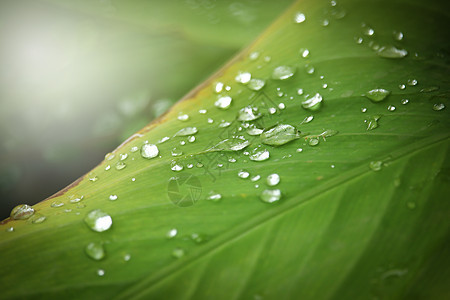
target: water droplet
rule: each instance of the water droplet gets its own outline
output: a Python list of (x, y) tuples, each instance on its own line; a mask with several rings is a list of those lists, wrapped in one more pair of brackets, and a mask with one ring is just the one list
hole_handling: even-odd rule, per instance
[(434, 111), (440, 111), (444, 109), (445, 109), (445, 104), (443, 103), (437, 103), (433, 104), (433, 107), (432, 107)]
[(203, 242), (207, 241), (207, 237), (205, 235), (198, 233), (192, 233), (191, 236), (191, 240), (192, 240), (197, 243), (200, 244), (198, 243), (203, 243)]
[(105, 159), (109, 161), (113, 159), (114, 159), (115, 155), (114, 153), (108, 153), (105, 155)]
[(310, 146), (314, 146), (318, 145), (320, 141), (319, 138), (315, 137), (311, 137), (313, 138), (310, 138), (308, 143)]
[(223, 97), (219, 97), (217, 101), (215, 102), (215, 106), (221, 109), (228, 109), (230, 107), (232, 100), (233, 99), (229, 96), (221, 96)]
[(208, 194), (207, 200), (210, 200), (216, 202), (220, 201), (222, 199), (222, 195), (218, 193), (217, 193), (214, 191), (210, 191), (209, 196)]
[(34, 214), (35, 210), (30, 206), (26, 204), (20, 204), (13, 208), (10, 214), (11, 219), (18, 220), (28, 219), (30, 217)]
[(102, 269), (98, 269), (97, 271), (97, 275), (100, 276), (104, 276), (105, 275), (105, 271)]
[(286, 107), (284, 103), (280, 103), (279, 102), (278, 107), (280, 110), (284, 110)]
[(88, 175), (88, 179), (92, 182), (96, 182), (98, 180), (98, 176), (93, 172), (90, 172)]
[(439, 90), (439, 87), (437, 86), (429, 86), (431, 87), (427, 87), (420, 90), (420, 92), (425, 93), (431, 92)]
[(315, 68), (311, 65), (307, 64), (306, 63), (305, 68), (306, 73), (312, 75), (310, 74), (314, 74), (315, 70)]
[(314, 96), (302, 102), (302, 106), (303, 108), (311, 111), (315, 111), (319, 110), (322, 104), (323, 98), (319, 93), (316, 93)]
[(180, 113), (177, 118), (178, 120), (183, 121), (188, 121), (189, 119), (189, 115), (187, 114)]
[(240, 170), (238, 173), (238, 177), (242, 178), (243, 179), (247, 179), (250, 175), (250, 173), (248, 171), (244, 170)]
[(108, 164), (105, 168), (106, 171), (110, 170), (111, 168), (110, 164), (109, 166)]
[(390, 45), (392, 46), (384, 46), (378, 49), (379, 50), (375, 53), (379, 56), (384, 58), (388, 58), (395, 59), (402, 58), (406, 57), (408, 53), (407, 51), (403, 49), (399, 49), (394, 46)]
[(398, 41), (399, 41), (403, 40), (404, 36), (402, 32), (398, 31), (393, 31), (393, 38)]
[(37, 214), (33, 215), (30, 219), (33, 224), (38, 224), (43, 223), (46, 219), (46, 217), (44, 215), (40, 214)]
[(362, 37), (355, 37), (355, 42), (358, 44), (362, 44), (364, 40), (363, 39)]
[(172, 256), (176, 258), (180, 258), (184, 256), (185, 255), (185, 251), (181, 248), (175, 248), (172, 252)]
[(125, 163), (120, 161), (119, 163), (118, 161), (115, 167), (117, 170), (121, 170), (125, 168), (126, 166), (126, 164)]
[(113, 196), (113, 194), (109, 196), (109, 200), (114, 201), (118, 199), (118, 196), (114, 194)]
[(327, 19), (323, 19), (319, 21), (321, 23), (319, 24), (325, 27), (329, 25), (329, 20)]
[(189, 142), (191, 143), (195, 142), (196, 139), (195, 136), (189, 136), (188, 139)]
[(277, 108), (272, 107), (268, 109), (269, 114), (273, 115), (274, 114), (275, 114), (277, 110), (275, 109)]
[(362, 26), (363, 30), (363, 34), (367, 36), (373, 36), (375, 33), (374, 29), (367, 25), (363, 23)]
[(406, 85), (405, 84), (401, 84), (398, 86), (400, 90), (402, 90), (406, 89)]
[(11, 226), (11, 227), (6, 228), (5, 231), (8, 232), (14, 232), (15, 229), (13, 229), (15, 228)]
[(249, 127), (251, 128), (247, 129), (247, 134), (252, 135), (250, 136), (255, 136), (260, 135), (263, 131), (263, 129), (261, 129), (254, 127)]
[(187, 127), (178, 131), (175, 135), (176, 136), (184, 136), (195, 135), (198, 131), (199, 130), (195, 127)]
[(251, 178), (252, 183), (253, 182), (259, 181), (258, 180), (262, 177), (259, 175), (257, 175)]
[(419, 82), (415, 79), (408, 79), (407, 82), (408, 85), (411, 86), (416, 86), (418, 83)]
[(277, 146), (285, 144), (289, 142), (298, 138), (299, 136), (298, 130), (294, 126), (286, 124), (279, 124), (269, 129), (264, 131), (261, 135), (261, 142), (268, 145)]
[(246, 84), (251, 80), (251, 73), (247, 72), (239, 72), (237, 76), (235, 77), (235, 81), (239, 83)]
[(260, 54), (259, 52), (255, 51), (253, 53), (252, 51), (249, 55), (249, 59), (253, 61), (259, 58)]
[(137, 152), (139, 149), (139, 147), (135, 146), (133, 146), (130, 150), (132, 153)]
[(314, 118), (314, 116), (310, 115), (312, 116), (309, 116), (305, 117), (305, 119), (300, 123), (302, 124), (306, 124), (311, 122)]
[(134, 182), (136, 181), (136, 178), (131, 178), (131, 181)]
[(272, 78), (276, 80), (285, 80), (291, 78), (295, 73), (295, 68), (288, 66), (279, 66), (274, 69), (272, 74)]
[(200, 109), (198, 112), (201, 114), (206, 114), (207, 112), (207, 110), (205, 109)]
[(166, 234), (166, 237), (170, 239), (174, 238), (178, 233), (178, 230), (175, 228), (170, 229)]
[(396, 107), (392, 105), (389, 105), (388, 107), (388, 111), (391, 111), (392, 112), (396, 110)]
[(105, 212), (99, 209), (97, 209), (89, 212), (84, 219), (84, 221), (91, 230), (98, 232), (102, 232), (108, 230), (112, 225), (112, 218)]
[(361, 108), (361, 112), (363, 113), (367, 112), (367, 108)]
[(193, 168), (194, 165), (190, 163), (188, 164), (187, 165), (188, 170), (189, 169)]
[(302, 58), (307, 58), (309, 56), (310, 52), (309, 50), (305, 48), (301, 48), (300, 50), (300, 54)]
[(221, 128), (225, 128), (230, 126), (231, 124), (232, 123), (224, 120), (222, 120), (222, 121), (218, 126)]
[(121, 161), (126, 160), (128, 156), (128, 154), (127, 153), (123, 153), (119, 155)]
[(104, 248), (102, 244), (98, 242), (90, 242), (85, 248), (85, 252), (87, 255), (89, 257), (94, 260), (100, 260), (104, 258), (106, 254)]
[(178, 172), (183, 170), (184, 169), (183, 165), (177, 163), (176, 161), (172, 161), (171, 164), (171, 170), (174, 171)]
[(83, 200), (84, 196), (83, 195), (73, 194), (68, 197), (69, 198), (69, 202), (75, 204), (73, 203), (77, 203)]
[(280, 180), (280, 176), (277, 174), (276, 173), (268, 175), (266, 180), (268, 185), (271, 186), (275, 186), (279, 184)]
[(269, 56), (265, 56), (264, 59), (265, 62), (270, 62), (271, 61), (271, 57)]
[(250, 154), (249, 159), (253, 161), (264, 161), (268, 159), (269, 159), (270, 155), (269, 151), (265, 149), (261, 149), (255, 148)]
[(58, 200), (53, 202), (52, 203), (50, 206), (56, 208), (63, 206), (64, 204), (62, 201)]
[(159, 150), (157, 146), (152, 144), (144, 144), (141, 148), (141, 156), (146, 159), (150, 159), (155, 157), (159, 154)]
[(279, 189), (269, 190), (271, 189), (267, 189), (263, 191), (260, 196), (261, 200), (266, 203), (271, 203), (279, 201), (281, 198), (281, 192)]
[(367, 92), (364, 96), (365, 96), (373, 102), (379, 102), (385, 99), (391, 93), (388, 90), (380, 88), (381, 89), (374, 89)]
[(301, 12), (297, 12), (294, 17), (294, 22), (297, 23), (303, 23), (306, 19), (305, 15)]
[(171, 151), (172, 156), (174, 156), (174, 157), (183, 155), (183, 154), (182, 150), (176, 149), (178, 148), (173, 148)]
[(131, 255), (129, 254), (125, 254), (123, 258), (125, 262), (126, 260), (126, 262), (129, 261), (130, 261), (131, 257)]
[(368, 119), (366, 120), (367, 126), (366, 131), (372, 130), (378, 127), (379, 126), (378, 121), (381, 117), (382, 116), (377, 115), (373, 115), (375, 116), (372, 116)]
[(261, 79), (257, 79), (255, 78), (250, 80), (247, 86), (252, 90), (257, 91), (261, 90), (265, 85), (265, 80)]
[(217, 93), (221, 93), (224, 87), (224, 84), (221, 82), (217, 82), (214, 87), (214, 91)]
[(220, 141), (219, 143), (207, 150), (205, 150), (209, 152), (216, 151), (238, 151), (243, 149), (247, 147), (250, 143), (250, 142), (243, 137), (241, 136), (238, 136)]
[(157, 141), (159, 142), (156, 143), (160, 143), (158, 144), (163, 143), (169, 140), (170, 138), (166, 136), (167, 137), (164, 137)]
[(409, 100), (407, 99), (402, 99), (401, 102), (402, 105), (405, 105), (409, 103)]
[(303, 152), (303, 149), (302, 148), (299, 148), (295, 151), (299, 153)]
[(208, 118), (207, 121), (207, 123), (211, 124), (215, 122), (214, 121), (212, 118)]
[(238, 112), (238, 120), (241, 121), (252, 121), (257, 119), (261, 117), (263, 115), (259, 113), (257, 108), (255, 107), (248, 106), (243, 108)]
[(382, 167), (382, 161), (371, 161), (369, 164), (370, 169), (374, 171), (380, 171)]

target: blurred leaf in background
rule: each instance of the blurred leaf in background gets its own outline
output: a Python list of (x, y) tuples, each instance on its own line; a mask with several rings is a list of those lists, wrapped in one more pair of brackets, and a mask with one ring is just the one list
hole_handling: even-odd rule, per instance
[(5, 0), (0, 2), (0, 148), (2, 154), (0, 165), (0, 218), (5, 218), (13, 206), (21, 202), (33, 204), (52, 194), (89, 170), (118, 144), (164, 111), (189, 90), (207, 77), (242, 47), (247, 44), (290, 4), (291, 0), (275, 1), (252, 0), (230, 1), (196, 0), (174, 1), (121, 1)]

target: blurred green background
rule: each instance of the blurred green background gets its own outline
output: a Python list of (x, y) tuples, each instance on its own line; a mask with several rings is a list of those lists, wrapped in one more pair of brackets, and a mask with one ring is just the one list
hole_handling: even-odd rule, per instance
[(273, 1), (257, 0), (223, 1), (203, 0), (140, 1), (130, 0), (46, 0), (0, 0), (0, 147), (1, 151), (0, 170), (0, 219), (6, 218), (13, 207), (21, 203), (34, 204), (60, 190), (91, 169), (125, 139), (162, 113), (191, 89), (208, 77), (242, 48), (248, 44), (290, 4), (292, 0)]

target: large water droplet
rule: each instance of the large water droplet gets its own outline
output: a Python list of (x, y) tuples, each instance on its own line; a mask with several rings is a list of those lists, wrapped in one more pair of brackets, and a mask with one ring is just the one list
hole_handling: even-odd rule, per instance
[(89, 257), (94, 260), (100, 260), (104, 258), (106, 254), (104, 248), (102, 244), (98, 242), (91, 242), (86, 246), (85, 251), (88, 257)]
[(261, 117), (262, 115), (263, 114), (259, 113), (257, 108), (255, 107), (248, 106), (243, 108), (238, 112), (238, 120), (241, 121), (252, 121), (257, 119)]
[(285, 80), (291, 78), (295, 73), (295, 68), (288, 66), (279, 66), (274, 69), (272, 74), (272, 78), (276, 80)]
[(84, 221), (91, 230), (98, 232), (102, 232), (108, 230), (112, 225), (112, 218), (105, 212), (100, 209), (96, 209), (96, 210), (91, 211), (85, 216)]
[(372, 116), (368, 119), (366, 120), (367, 126), (366, 130), (372, 130), (378, 127), (379, 126), (378, 122), (381, 117), (382, 116), (377, 115), (373, 115), (375, 116)]
[(311, 137), (308, 142), (308, 143), (310, 146), (314, 146), (318, 145), (320, 141), (318, 137)]
[(406, 57), (408, 53), (407, 51), (403, 49), (399, 49), (394, 46), (390, 45), (391, 46), (386, 46), (379, 48), (377, 52), (375, 53), (379, 56), (385, 58), (397, 59)]
[(247, 72), (241, 72), (235, 77), (235, 81), (239, 83), (246, 84), (251, 80), (251, 73)]
[(199, 130), (195, 127), (187, 127), (178, 131), (175, 135), (176, 136), (187, 136), (196, 134), (198, 131)]
[(298, 138), (299, 136), (298, 130), (294, 126), (286, 124), (279, 124), (269, 129), (264, 131), (261, 135), (261, 142), (268, 145), (279, 146), (287, 143)]
[(15, 220), (22, 220), (30, 218), (34, 213), (35, 211), (32, 207), (26, 204), (20, 204), (13, 208), (10, 214), (10, 217)]
[(279, 184), (280, 180), (281, 180), (279, 175), (275, 173), (273, 174), (268, 175), (266, 180), (268, 185), (271, 186), (275, 186)]
[(144, 144), (141, 149), (141, 155), (143, 158), (150, 159), (155, 157), (159, 154), (159, 150), (157, 146), (152, 144)]
[(440, 111), (444, 109), (445, 109), (445, 104), (443, 103), (437, 103), (433, 104), (433, 107), (432, 107), (434, 111)]
[(253, 161), (264, 161), (268, 159), (269, 159), (270, 155), (269, 151), (267, 149), (263, 149), (255, 148), (250, 153), (249, 159)]
[(408, 85), (411, 86), (416, 86), (418, 83), (419, 82), (415, 79), (408, 79), (407, 82)]
[(229, 96), (221, 96), (223, 97), (219, 97), (217, 101), (215, 102), (215, 106), (221, 109), (228, 109), (230, 107), (232, 100), (233, 99)]
[(379, 102), (384, 100), (390, 93), (391, 92), (385, 89), (380, 88), (378, 89), (374, 89), (367, 92), (364, 96), (365, 96), (373, 102)]
[(250, 175), (250, 173), (248, 171), (244, 170), (240, 170), (238, 173), (238, 177), (242, 178), (243, 179), (247, 179)]
[(261, 193), (260, 197), (263, 202), (270, 203), (276, 202), (280, 200), (281, 198), (281, 192), (279, 189), (269, 190), (271, 189), (266, 189)]
[(319, 93), (316, 93), (314, 96), (302, 102), (302, 106), (303, 108), (311, 111), (315, 111), (319, 110), (322, 104), (323, 98)]
[(262, 79), (258, 79), (254, 78), (256, 79), (251, 79), (247, 86), (252, 90), (257, 91), (261, 90), (265, 85), (265, 81)]
[(238, 151), (243, 149), (247, 147), (250, 143), (250, 142), (243, 137), (241, 136), (237, 136), (231, 138), (220, 141), (219, 143), (212, 147), (207, 150), (205, 150), (209, 152), (214, 151)]
[(297, 23), (303, 23), (306, 19), (305, 14), (301, 12), (297, 12), (294, 17), (294, 22)]
[(172, 161), (171, 164), (171, 170), (177, 172), (182, 171), (184, 169), (183, 165), (182, 165), (175, 161)]

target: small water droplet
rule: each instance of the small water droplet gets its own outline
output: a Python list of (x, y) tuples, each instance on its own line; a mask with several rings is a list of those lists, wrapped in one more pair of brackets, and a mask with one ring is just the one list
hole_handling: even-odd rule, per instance
[(189, 119), (189, 115), (187, 114), (180, 113), (177, 118), (178, 120), (183, 121), (188, 121)]
[(105, 271), (102, 269), (98, 269), (97, 271), (97, 275), (100, 276), (104, 276), (105, 275)]
[(35, 211), (32, 207), (26, 204), (20, 204), (13, 208), (10, 214), (11, 219), (18, 220), (22, 220), (30, 218), (34, 213)]
[(223, 128), (229, 127), (232, 123), (224, 120), (222, 120), (222, 121), (218, 126), (218, 127)]
[(264, 161), (268, 159), (269, 159), (270, 155), (269, 151), (266, 149), (260, 149), (256, 148), (252, 150), (250, 154), (249, 159), (253, 161)]
[(128, 154), (127, 153), (123, 153), (119, 155), (121, 161), (126, 160), (128, 156)]
[(184, 136), (195, 135), (198, 131), (199, 130), (195, 127), (187, 127), (178, 131), (175, 135), (176, 136)]
[(367, 111), (367, 108), (361, 108), (361, 112), (364, 113)]
[(308, 143), (310, 146), (314, 146), (318, 145), (320, 141), (319, 138), (315, 137), (311, 137), (308, 142)]
[(378, 122), (381, 117), (382, 116), (377, 115), (373, 115), (375, 116), (372, 116), (368, 119), (366, 120), (367, 126), (366, 131), (372, 130), (378, 127), (379, 126)]
[(172, 252), (172, 256), (175, 258), (183, 258), (181, 257), (185, 256), (185, 251), (181, 248), (175, 248)]
[(247, 129), (247, 134), (252, 135), (250, 136), (255, 136), (260, 135), (263, 131), (263, 129), (261, 129), (254, 127), (250, 127), (252, 128)]
[(87, 255), (89, 257), (94, 260), (98, 260), (97, 261), (102, 259), (105, 257), (106, 253), (102, 244), (103, 243), (95, 242), (90, 242), (85, 248), (85, 252)]
[(259, 52), (255, 51), (253, 53), (252, 51), (249, 55), (249, 59), (253, 61), (259, 58), (260, 54)]
[(244, 170), (240, 170), (238, 173), (238, 177), (245, 179), (247, 179), (250, 175), (250, 173), (248, 171)]
[(189, 142), (191, 143), (195, 142), (196, 139), (195, 136), (189, 136), (188, 139)]
[(305, 119), (300, 123), (302, 124), (306, 124), (311, 122), (314, 118), (314, 116), (310, 115), (312, 116), (309, 116), (305, 117)]
[(137, 152), (139, 149), (139, 147), (135, 146), (133, 146), (130, 150), (132, 153)]
[(388, 111), (391, 111), (392, 112), (396, 110), (396, 107), (392, 105), (389, 105), (388, 107)]
[(7, 232), (14, 232), (15, 228), (14, 230), (14, 227), (10, 226), (12, 227), (8, 227), (4, 230)]
[(141, 156), (146, 159), (150, 159), (155, 157), (159, 154), (159, 150), (157, 146), (152, 144), (144, 144), (141, 148)]
[(92, 182), (96, 182), (98, 180), (98, 176), (93, 172), (90, 172), (88, 175), (88, 179)]
[(284, 103), (280, 103), (279, 102), (278, 107), (280, 110), (284, 110), (286, 107)]
[(136, 178), (131, 178), (131, 181), (134, 182), (136, 181)]
[(280, 180), (281, 180), (279, 175), (275, 173), (273, 174), (268, 175), (266, 180), (268, 185), (271, 186), (275, 186), (279, 184)]
[(319, 24), (325, 27), (329, 25), (329, 20), (327, 19), (321, 19), (319, 22), (321, 23)]
[(276, 108), (272, 107), (268, 109), (269, 114), (273, 115), (274, 114), (277, 112)]
[(52, 203), (50, 206), (56, 208), (63, 206), (64, 204), (62, 201), (58, 200), (53, 202)]
[(316, 111), (320, 109), (322, 104), (323, 98), (319, 93), (316, 93), (314, 96), (302, 102), (302, 107), (305, 109), (312, 111)]
[(123, 257), (124, 261), (128, 262), (129, 260), (130, 262), (131, 256), (130, 254), (129, 254), (125, 254)]
[(265, 85), (265, 80), (261, 79), (257, 79), (255, 78), (250, 80), (247, 86), (252, 90), (257, 91), (261, 90)]
[(83, 195), (73, 194), (68, 197), (69, 198), (69, 202), (73, 204), (76, 203), (77, 203), (83, 200), (84, 196)]
[(272, 78), (276, 80), (285, 80), (291, 78), (295, 73), (295, 68), (288, 66), (282, 65), (284, 66), (279, 66), (274, 69), (272, 74)]
[(295, 151), (299, 153), (303, 152), (303, 149), (302, 148), (299, 148)]
[(305, 14), (301, 12), (297, 12), (294, 17), (294, 22), (297, 23), (303, 23), (306, 19)]
[(171, 164), (171, 170), (177, 172), (182, 171), (184, 169), (183, 165), (180, 164), (175, 161), (172, 161)]
[(109, 196), (109, 200), (114, 201), (118, 199), (118, 196), (114, 194), (113, 194)]
[(215, 102), (215, 106), (221, 109), (228, 109), (230, 107), (232, 100), (233, 99), (229, 96), (221, 96), (223, 97), (219, 97), (217, 101)]
[(113, 159), (114, 159), (115, 155), (114, 153), (108, 153), (105, 155), (105, 159), (109, 161)]
[(171, 155), (174, 156), (174, 157), (183, 155), (183, 154), (182, 150), (175, 148), (174, 147), (171, 151)]
[(257, 108), (255, 107), (248, 106), (243, 108), (238, 112), (238, 120), (241, 121), (252, 121), (257, 119), (261, 117), (262, 115), (263, 114), (259, 113)]
[(379, 102), (385, 99), (390, 93), (391, 92), (385, 89), (380, 88), (378, 89), (374, 89), (367, 92), (364, 96), (365, 96), (373, 102)]
[(404, 36), (404, 34), (400, 31), (393, 31), (393, 38), (398, 41), (399, 41), (403, 40)]
[(263, 191), (260, 196), (261, 200), (266, 203), (271, 203), (279, 201), (281, 198), (281, 191), (278, 189), (270, 190), (272, 189), (267, 189)]
[(200, 109), (198, 112), (201, 114), (206, 114), (207, 112), (207, 110), (205, 109)]
[(312, 75), (310, 74), (314, 74), (315, 70), (315, 69), (312, 65), (308, 64), (307, 65), (306, 63), (305, 68), (306, 73)]
[(211, 124), (215, 122), (214, 121), (212, 118), (208, 118), (207, 121), (207, 123)]
[(362, 37), (356, 37), (354, 38), (356, 43), (358, 44), (362, 44), (364, 40), (363, 39)]
[(214, 91), (217, 93), (221, 93), (224, 87), (224, 84), (221, 82), (217, 82), (214, 87)]
[(178, 230), (175, 228), (170, 229), (166, 234), (166, 236), (168, 239), (172, 239), (172, 238), (176, 237), (177, 233), (178, 235)]
[(369, 164), (370, 169), (374, 171), (380, 171), (382, 167), (382, 161), (371, 161)]
[(118, 161), (115, 167), (117, 170), (121, 170), (125, 168), (126, 168), (126, 164), (123, 162), (119, 161), (119, 163)]
[(158, 144), (163, 143), (169, 140), (170, 138), (166, 136), (167, 137), (164, 137), (157, 141), (159, 142), (156, 143), (160, 143)]
[(302, 58), (306, 58), (309, 57), (310, 52), (309, 50), (305, 48), (301, 48), (300, 50), (300, 54)]
[(406, 85), (405, 84), (401, 84), (398, 86), (400, 90), (402, 90), (406, 89)]
[(210, 191), (209, 196), (208, 194), (207, 200), (210, 200), (216, 202), (220, 201), (222, 199), (222, 195), (214, 191)]
[(264, 131), (261, 135), (261, 142), (268, 145), (276, 146), (283, 145), (289, 142), (298, 138), (299, 136), (298, 130), (294, 126), (286, 124), (280, 124), (275, 126)]
[(260, 175), (256, 175), (250, 179), (252, 180), (250, 181), (254, 182), (258, 181), (261, 177)]
[(30, 219), (33, 224), (38, 224), (42, 223), (47, 219), (44, 215), (40, 214), (36, 214), (34, 215), (30, 218)]
[(112, 219), (110, 215), (100, 209), (96, 209), (89, 212), (84, 219), (84, 221), (91, 230), (98, 232), (102, 232), (108, 230), (112, 225)]
[(375, 33), (374, 29), (367, 25), (368, 24), (363, 23), (362, 26), (362, 30), (363, 34), (370, 37), (374, 35)]
[(408, 85), (411, 86), (416, 86), (418, 83), (419, 82), (415, 79), (408, 79), (407, 82)]
[(390, 45), (391, 46), (384, 46), (378, 49), (379, 50), (375, 53), (379, 56), (384, 58), (397, 59), (406, 57), (408, 53), (405, 49), (399, 49), (394, 46)]
[(409, 100), (407, 99), (402, 99), (401, 102), (402, 105), (405, 105), (409, 103)]
[(299, 95), (303, 95), (304, 92), (302, 88), (298, 88), (300, 89), (297, 89), (297, 94)]
[(443, 103), (434, 103), (432, 109), (435, 111), (441, 111), (441, 110), (445, 109), (445, 104)]
[(219, 143), (212, 147), (206, 150), (206, 151), (210, 152), (215, 151), (238, 151), (243, 149), (247, 147), (250, 143), (250, 142), (243, 137), (241, 136), (237, 136), (231, 138), (220, 141)]
[(198, 244), (202, 243), (206, 241), (207, 241), (207, 236), (204, 235), (199, 233), (192, 233), (191, 236), (191, 240), (192, 240)]
[(105, 168), (106, 171), (110, 170), (111, 168), (110, 164), (109, 166), (108, 164)]
[(237, 76), (235, 77), (235, 81), (239, 83), (246, 84), (248, 84), (251, 79), (251, 73), (247, 72), (239, 72)]

